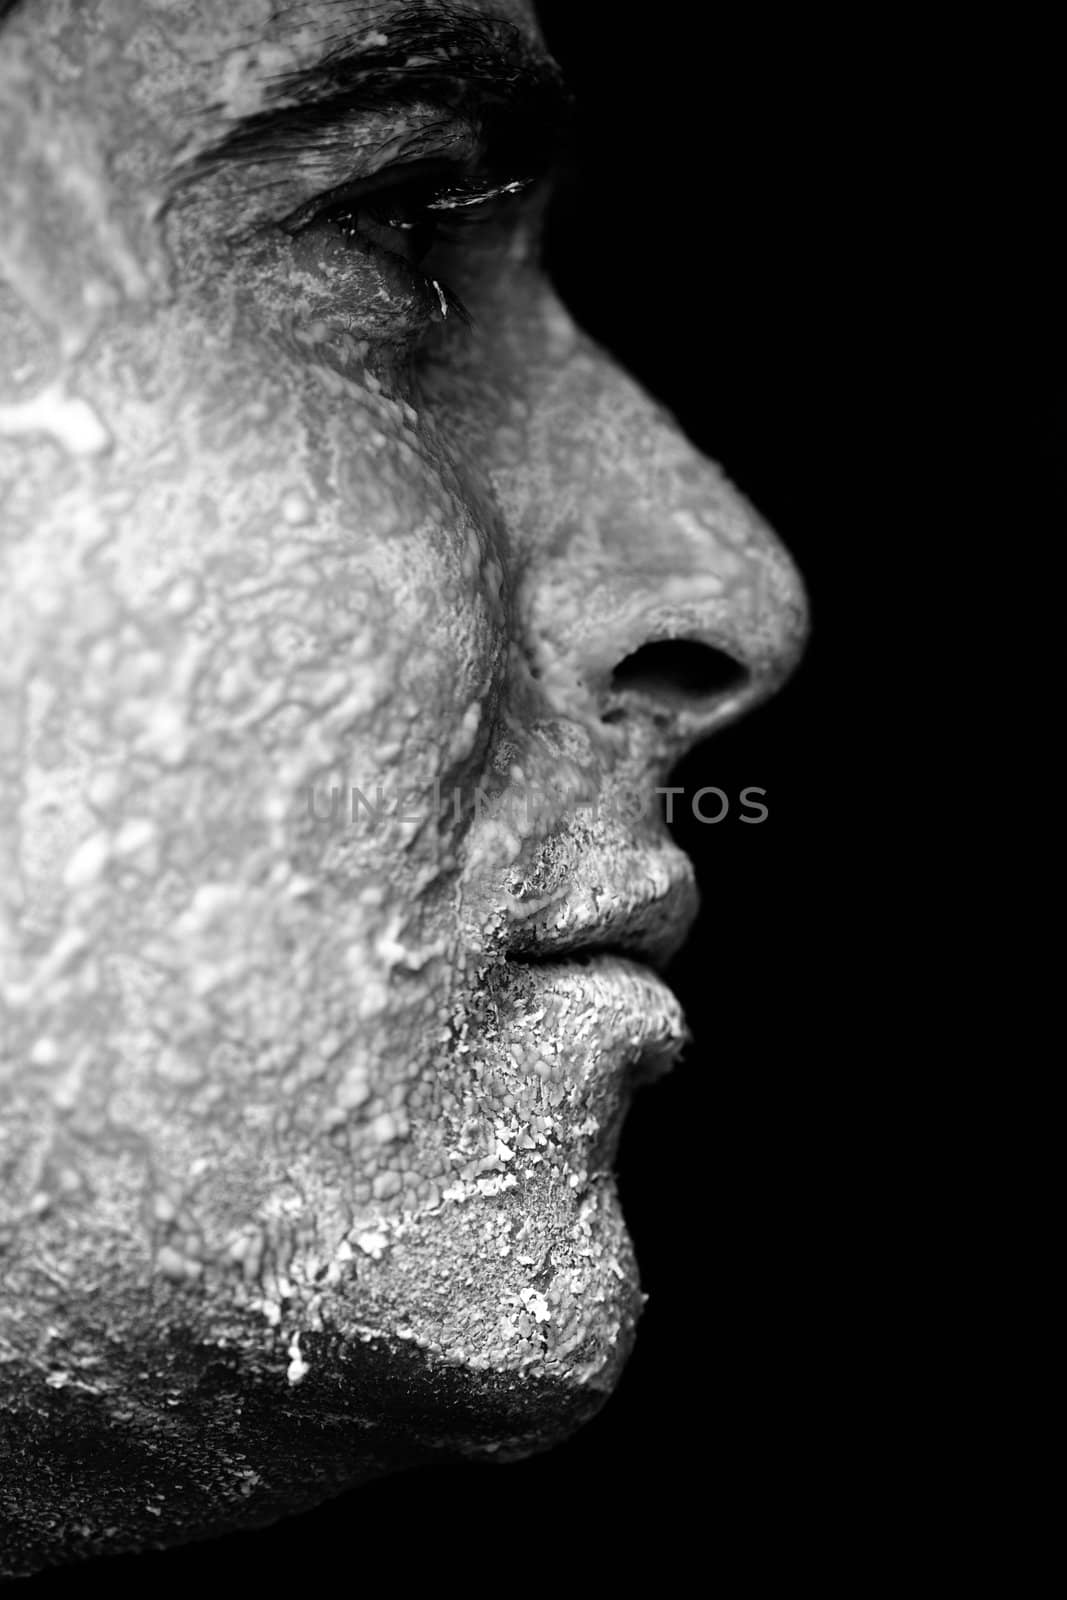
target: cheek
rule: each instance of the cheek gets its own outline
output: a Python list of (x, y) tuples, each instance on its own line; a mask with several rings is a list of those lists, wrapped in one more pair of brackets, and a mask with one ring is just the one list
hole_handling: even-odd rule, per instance
[(168, 659), (176, 649), (197, 659), (175, 673), (184, 717), (281, 753), (288, 748), (287, 772), (295, 775), (303, 725), (309, 774), (334, 765), (355, 740), (400, 757), (429, 741), (446, 746), (459, 735), (471, 703), (492, 701), (506, 630), (500, 563), (490, 530), (459, 491), (447, 459), (391, 373), (389, 394), (364, 364), (352, 338), (318, 324), (233, 341), (216, 365), (209, 337), (183, 326), (161, 364), (169, 375), (144, 428), (143, 397), (153, 389), (146, 371), (108, 374), (113, 392), (131, 399), (108, 408), (115, 432), (136, 444), (90, 512), (103, 527), (89, 533), (93, 579), (146, 634), (169, 633)]
[[(27, 1157), (75, 1199), (79, 1190), (129, 1195), (128, 1231), (141, 1230), (147, 1174), (161, 1198), (149, 1226), (176, 1275), (241, 1245), (263, 1210), (317, 1192), (316, 1226), (328, 1227), (331, 1194), (351, 1205), (405, 1181), (389, 1153), (406, 1137), (405, 1104), (447, 1021), (447, 975), (456, 961), (452, 890), (459, 821), (429, 825), (435, 780), (458, 782), (485, 757), (507, 653), (500, 566), (489, 535), (450, 484), (447, 467), (409, 405), (331, 351), (329, 361), (271, 346), (268, 360), (251, 350), (215, 374), (170, 348), (155, 394), (147, 370), (102, 373), (99, 393), (120, 447), (93, 495), (75, 484), (33, 515), (34, 581), (20, 598), (32, 665), (23, 698), (28, 737), (18, 849), (26, 932), (20, 1043), (35, 1065), (39, 1115)], [(125, 1127), (145, 1169), (126, 1183), (109, 1167), (104, 1129)]]

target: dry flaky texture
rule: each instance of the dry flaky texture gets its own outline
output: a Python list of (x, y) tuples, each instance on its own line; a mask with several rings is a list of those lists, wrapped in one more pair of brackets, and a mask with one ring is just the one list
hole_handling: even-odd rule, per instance
[[(227, 4), (45, 3), (9, 22), (0, 72), (3, 226), (0, 232), (0, 731), (0, 881), (5, 1035), (0, 1080), (0, 1570), (195, 1537), (293, 1512), (368, 1476), (441, 1455), (509, 1456), (550, 1444), (599, 1406), (626, 1358), (642, 1296), (609, 1169), (632, 1085), (670, 1063), (685, 1034), (675, 1002), (645, 965), (611, 953), (582, 965), (562, 958), (575, 941), (655, 960), (671, 952), (693, 908), (692, 874), (648, 801), (683, 749), (778, 686), (801, 647), (804, 596), (786, 555), (756, 514), (653, 404), (577, 331), (536, 269), (536, 216), (481, 233), (452, 265), (475, 325), (459, 326), (415, 273), (316, 227), (294, 240), (278, 219), (430, 125), (419, 107), (359, 124), (321, 160), (173, 185), (205, 136), (205, 105), (226, 121), (259, 105), (264, 78), (356, 26), (387, 33), (395, 6), (305, 5)], [(703, 639), (747, 668), (741, 688), (707, 699), (612, 682), (613, 668), (645, 642)], [(532, 29), (523, 7), (479, 9)]]

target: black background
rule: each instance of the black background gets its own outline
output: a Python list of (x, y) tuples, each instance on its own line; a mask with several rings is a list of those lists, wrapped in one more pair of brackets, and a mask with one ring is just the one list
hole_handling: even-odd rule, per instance
[(684, 1066), (640, 1100), (623, 1139), (620, 1187), (650, 1297), (637, 1348), (615, 1399), (578, 1437), (546, 1457), (506, 1467), (438, 1469), (375, 1484), (293, 1522), (204, 1545), (30, 1579), (29, 1588), (75, 1593), (89, 1580), (119, 1594), (170, 1581), (183, 1587), (309, 1584), (330, 1569), (343, 1587), (474, 1582), (479, 1586), (626, 1579), (636, 1558), (652, 1556), (664, 1581), (734, 1572), (752, 1581), (814, 1553), (823, 1571), (864, 1494), (850, 1464), (866, 1386), (858, 1383), (855, 1419), (841, 1405), (859, 1331), (850, 1290), (860, 1244), (847, 1217), (848, 1163), (861, 1164), (870, 1099), (853, 1108), (856, 1041), (840, 1018), (841, 948), (855, 937), (840, 897), (850, 809), (863, 804), (847, 763), (864, 686), (845, 657), (843, 618), (862, 602), (856, 573), (873, 491), (862, 464), (876, 380), (877, 307), (865, 290), (857, 195), (878, 181), (853, 130), (863, 71), (839, 72), (840, 37), (754, 11), (751, 22), (673, 0), (633, 12), (577, 0), (547, 0), (541, 8), (550, 44), (581, 100), (578, 176), (559, 201), (551, 223), (548, 261), (564, 296), (591, 332), (620, 356), (781, 532), (809, 582), (815, 625), (810, 652), (792, 685), (774, 702), (691, 757), (676, 783), (765, 787), (768, 821), (679, 829), (699, 871), (705, 906), (695, 938), (672, 975), (697, 1037)]

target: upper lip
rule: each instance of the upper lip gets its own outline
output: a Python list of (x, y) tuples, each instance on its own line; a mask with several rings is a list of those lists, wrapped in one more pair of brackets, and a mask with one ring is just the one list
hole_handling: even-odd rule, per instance
[(577, 871), (564, 886), (514, 895), (509, 906), (505, 956), (516, 961), (552, 961), (569, 954), (622, 953), (661, 970), (682, 945), (696, 914), (698, 897), (691, 865), (686, 857), (667, 839), (660, 848), (616, 856), (610, 849), (584, 852)]

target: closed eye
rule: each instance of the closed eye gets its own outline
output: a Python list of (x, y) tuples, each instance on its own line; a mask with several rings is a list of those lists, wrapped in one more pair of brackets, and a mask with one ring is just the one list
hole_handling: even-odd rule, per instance
[(442, 319), (452, 313), (469, 324), (470, 315), (447, 280), (447, 250), (463, 247), (463, 231), (477, 225), (506, 222), (524, 195), (533, 187), (533, 180), (517, 179), (492, 183), (483, 175), (437, 164), (436, 169), (413, 168), (402, 180), (379, 174), (375, 179), (337, 190), (291, 217), (284, 226), (293, 237), (315, 228), (334, 228), (349, 247), (369, 253), (382, 252), (401, 264), (435, 292)]

